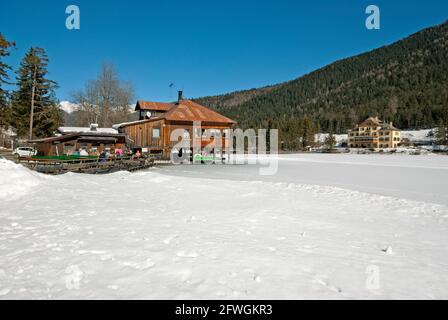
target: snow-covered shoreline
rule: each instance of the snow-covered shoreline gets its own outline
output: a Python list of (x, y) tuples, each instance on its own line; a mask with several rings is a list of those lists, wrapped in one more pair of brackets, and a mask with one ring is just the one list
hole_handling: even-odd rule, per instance
[[(136, 173), (119, 172), (114, 174), (96, 176), (69, 174), (54, 177), (36, 176), (25, 169), (18, 178), (22, 181), (38, 179), (39, 184), (25, 191), (17, 198), (3, 197), (0, 212), (0, 299), (239, 299), (427, 299), (448, 298), (448, 247), (448, 205), (356, 191), (357, 186), (349, 176), (343, 183), (351, 185), (349, 189), (325, 184), (326, 167), (342, 171), (348, 164), (331, 164), (332, 157), (316, 156), (305, 158), (293, 154), (288, 161), (281, 160), (278, 177), (243, 176), (257, 171), (250, 166), (182, 166), (158, 168)], [(405, 157), (404, 166), (429, 166), (437, 169), (413, 168), (425, 172), (433, 170), (438, 174), (447, 171), (445, 161)], [(319, 167), (323, 176), (314, 184), (293, 172), (300, 163)], [(376, 159), (360, 156), (351, 167), (371, 169)], [(371, 268), (379, 271), (379, 288), (369, 288), (366, 284)], [(1, 191), (15, 185), (14, 181), (3, 179)], [(350, 162), (350, 155), (339, 157), (340, 162)], [(390, 169), (397, 169), (395, 160), (390, 160)], [(292, 182), (285, 179), (286, 174), (298, 181)], [(11, 169), (0, 171), (4, 178)]]

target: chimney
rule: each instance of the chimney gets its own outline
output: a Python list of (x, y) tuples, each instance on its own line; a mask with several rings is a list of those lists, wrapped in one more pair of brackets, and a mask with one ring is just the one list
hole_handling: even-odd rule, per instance
[(178, 91), (178, 104), (183, 98), (183, 91)]
[(90, 125), (90, 131), (97, 131), (98, 125), (99, 124), (95, 124), (93, 123), (91, 124)]

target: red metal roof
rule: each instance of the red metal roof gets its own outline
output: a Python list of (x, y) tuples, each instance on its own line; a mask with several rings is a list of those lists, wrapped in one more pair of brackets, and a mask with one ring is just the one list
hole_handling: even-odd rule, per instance
[[(185, 99), (180, 101), (180, 103), (162, 103), (139, 101), (137, 102), (136, 109), (137, 111), (140, 104), (140, 108), (143, 102), (147, 108), (151, 108), (157, 105), (162, 106), (169, 107), (168, 111), (163, 114), (151, 119), (142, 120), (124, 123), (115, 126), (115, 128), (120, 128), (158, 120), (165, 119), (168, 121), (183, 121), (190, 122), (197, 121), (220, 124), (230, 124), (228, 125), (236, 124), (236, 122), (204, 106), (198, 104), (190, 100)], [(155, 109), (142, 109), (143, 110), (157, 110)]]
[(164, 118), (169, 121), (197, 121), (215, 123), (235, 124), (236, 122), (208, 108), (198, 104), (190, 100), (185, 99), (174, 105), (175, 106), (166, 113), (159, 117)]
[(165, 112), (171, 109), (174, 105), (173, 103), (164, 103), (158, 102), (144, 101), (140, 100), (139, 102), (138, 100), (135, 108), (136, 112), (138, 110), (157, 111), (165, 111)]

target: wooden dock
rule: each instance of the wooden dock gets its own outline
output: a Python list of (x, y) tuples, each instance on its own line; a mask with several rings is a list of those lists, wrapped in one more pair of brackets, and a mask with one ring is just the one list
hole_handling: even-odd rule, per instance
[(26, 157), (18, 157), (18, 162), (32, 170), (42, 173), (55, 175), (70, 172), (92, 174), (102, 174), (120, 171), (135, 171), (144, 169), (154, 166), (154, 158), (134, 158), (128, 157), (104, 159), (92, 158), (68, 160), (50, 159), (42, 159)]

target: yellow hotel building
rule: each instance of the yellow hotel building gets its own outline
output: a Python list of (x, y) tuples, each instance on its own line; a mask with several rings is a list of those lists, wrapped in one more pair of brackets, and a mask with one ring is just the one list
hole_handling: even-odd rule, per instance
[(401, 141), (401, 137), (400, 130), (394, 127), (392, 123), (386, 123), (378, 119), (378, 117), (370, 117), (354, 128), (348, 131), (348, 144), (349, 148), (367, 148), (371, 149), (394, 148), (398, 147)]

